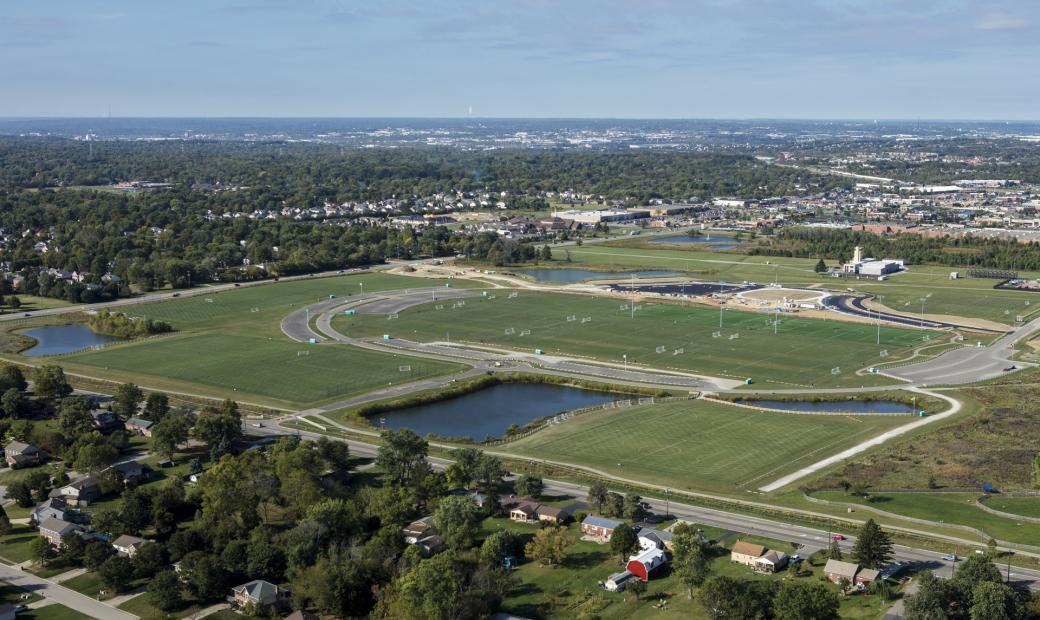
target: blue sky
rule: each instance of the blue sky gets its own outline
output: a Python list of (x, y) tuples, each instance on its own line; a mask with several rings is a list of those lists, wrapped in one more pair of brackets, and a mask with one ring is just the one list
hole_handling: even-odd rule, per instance
[(1040, 110), (1040, 0), (429, 0), (195, 0), (161, 1), (4, 0), (0, 9), (0, 116), (159, 116), (464, 116), (471, 105), (475, 116), (566, 117), (729, 117), (1038, 119)]

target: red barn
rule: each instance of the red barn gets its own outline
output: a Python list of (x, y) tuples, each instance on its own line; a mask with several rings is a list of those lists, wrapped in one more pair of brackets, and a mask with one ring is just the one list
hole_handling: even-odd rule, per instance
[(626, 566), (627, 571), (645, 582), (656, 575), (661, 572), (667, 563), (667, 559), (663, 551), (656, 548), (652, 548), (630, 558)]

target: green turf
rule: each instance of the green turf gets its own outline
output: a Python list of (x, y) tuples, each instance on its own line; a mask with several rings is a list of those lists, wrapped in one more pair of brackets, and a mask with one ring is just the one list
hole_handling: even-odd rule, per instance
[[(1040, 311), (1040, 295), (1028, 292), (996, 290), (994, 280), (963, 278), (950, 281), (949, 274), (954, 271), (966, 272), (966, 268), (912, 265), (908, 272), (895, 275), (885, 282), (866, 279), (848, 281), (814, 273), (814, 267), (819, 259), (806, 259), (747, 255), (727, 252), (713, 252), (700, 248), (662, 248), (639, 246), (639, 240), (554, 249), (554, 258), (561, 259), (569, 255), (574, 266), (594, 265), (613, 268), (655, 268), (685, 271), (696, 277), (711, 280), (770, 282), (778, 281), (788, 286), (813, 286), (835, 290), (849, 288), (884, 296), (884, 305), (901, 312), (916, 315), (921, 311), (921, 299), (925, 298), (925, 312), (991, 320), (1012, 325), (1017, 315), (1032, 317)], [(1022, 273), (1022, 277), (1037, 277), (1032, 273)]]
[[(236, 289), (214, 294), (132, 306), (121, 310), (133, 316), (145, 316), (170, 322), (178, 330), (175, 334), (54, 358), (72, 371), (114, 380), (133, 380), (147, 387), (232, 398), (263, 405), (286, 407), (306, 407), (342, 399), (387, 385), (451, 373), (463, 366), (362, 350), (353, 347), (308, 345), (292, 342), (280, 330), (280, 321), (293, 310), (334, 296), (343, 297), (360, 291), (362, 281), (366, 292), (443, 285), (443, 281), (378, 274), (364, 274), (329, 278), (318, 278)], [(399, 366), (410, 366), (410, 371), (400, 372)], [(459, 281), (452, 286), (470, 285)]]
[(838, 491), (817, 492), (814, 496), (824, 499), (866, 505), (892, 513), (939, 522), (954, 523), (980, 529), (988, 535), (997, 539), (1036, 545), (1040, 543), (1040, 530), (1035, 523), (1017, 521), (990, 514), (978, 508), (974, 501), (981, 495), (976, 493), (875, 493), (866, 498), (851, 495)]
[(895, 426), (907, 423), (911, 418), (900, 416), (818, 416), (759, 412), (702, 401), (684, 401), (603, 411), (584, 415), (495, 449), (526, 456), (579, 464), (605, 471), (612, 475), (683, 489), (726, 491), (751, 490)]
[(784, 316), (775, 335), (771, 315), (726, 310), (720, 331), (718, 310), (669, 304), (642, 303), (632, 319), (624, 299), (521, 291), (515, 299), (500, 291), (493, 299), (471, 299), (463, 306), (430, 303), (401, 312), (398, 319), (370, 315), (336, 316), (333, 325), (344, 334), (371, 336), (383, 334), (420, 341), (448, 340), (491, 345), (529, 352), (539, 348), (546, 352), (590, 357), (617, 364), (627, 363), (738, 379), (753, 378), (757, 385), (800, 386), (854, 386), (892, 382), (876, 376), (855, 376), (855, 370), (883, 361), (880, 351), (887, 350), (890, 357), (897, 358), (935, 334), (912, 329), (882, 328), (880, 345), (876, 345), (876, 327), (864, 324)]
[(1035, 518), (1040, 518), (1040, 497), (1008, 497), (997, 495), (992, 497), (986, 502), (986, 506), (1003, 512)]
[(32, 620), (91, 620), (92, 617), (68, 607), (58, 604), (53, 604), (35, 609), (30, 609), (18, 613), (18, 618)]

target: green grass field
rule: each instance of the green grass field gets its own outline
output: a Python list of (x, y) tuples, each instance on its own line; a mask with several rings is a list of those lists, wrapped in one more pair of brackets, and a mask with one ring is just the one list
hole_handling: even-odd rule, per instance
[(1040, 530), (1035, 523), (1020, 522), (990, 514), (978, 508), (974, 503), (980, 494), (970, 493), (875, 493), (866, 498), (851, 495), (838, 491), (815, 492), (816, 497), (829, 500), (866, 505), (892, 513), (939, 522), (954, 523), (981, 529), (988, 535), (997, 539), (1036, 545), (1040, 543)]
[[(345, 334), (371, 336), (385, 334), (418, 341), (449, 340), (491, 345), (530, 352), (537, 348), (546, 352), (588, 357), (612, 363), (628, 363), (737, 379), (753, 378), (756, 385), (795, 386), (854, 386), (892, 382), (877, 376), (855, 376), (856, 370), (882, 361), (882, 349), (895, 359), (933, 334), (911, 329), (883, 328), (881, 345), (875, 344), (876, 330), (872, 325), (784, 316), (776, 335), (769, 315), (727, 310), (719, 330), (719, 311), (702, 307), (644, 303), (631, 319), (624, 299), (521, 291), (515, 299), (500, 291), (493, 299), (472, 299), (459, 309), (450, 304), (425, 304), (401, 312), (398, 319), (369, 315), (337, 316), (332, 325)], [(580, 323), (587, 316), (592, 322)], [(676, 356), (675, 349), (685, 349)]]
[(71, 608), (58, 604), (53, 604), (35, 609), (31, 609), (18, 613), (18, 618), (22, 618), (30, 620), (91, 620), (92, 617)]
[[(208, 395), (220, 398), (232, 398), (261, 405), (294, 408), (330, 402), (388, 385), (450, 373), (463, 368), (458, 365), (362, 350), (344, 346), (316, 346), (291, 342), (280, 330), (280, 321), (296, 308), (334, 296), (343, 297), (360, 292), (362, 281), (366, 292), (443, 285), (443, 281), (371, 273), (347, 276), (293, 281), (239, 289), (213, 294), (132, 306), (121, 310), (132, 316), (145, 316), (170, 322), (177, 331), (171, 335), (53, 358), (71, 371), (118, 381), (132, 380), (147, 387)], [(400, 372), (399, 366), (410, 366), (410, 371)], [(459, 282), (452, 285), (466, 286), (470, 283)]]
[(1040, 518), (1040, 497), (1008, 497), (996, 495), (986, 502), (987, 506), (996, 510), (1013, 514), (1036, 518)]
[[(897, 311), (917, 315), (921, 310), (921, 299), (926, 297), (925, 314), (940, 314), (985, 319), (1012, 325), (1017, 315), (1033, 317), (1040, 311), (1040, 294), (993, 289), (994, 280), (964, 278), (956, 280), (949, 280), (949, 272), (967, 270), (947, 267), (913, 265), (907, 272), (893, 276), (888, 281), (837, 279), (813, 272), (817, 259), (753, 256), (732, 252), (711, 252), (699, 247), (679, 248), (673, 245), (665, 249), (640, 244), (639, 239), (625, 241), (554, 249), (554, 258), (558, 260), (569, 256), (574, 266), (599, 266), (611, 268), (652, 268), (680, 270), (705, 280), (750, 281), (765, 283), (777, 281), (790, 286), (813, 286), (835, 290), (851, 287), (856, 290), (884, 296), (883, 304)], [(1022, 272), (1022, 277), (1036, 277), (1040, 274)]]
[(602, 470), (614, 475), (689, 490), (712, 490), (728, 492), (753, 489), (886, 430), (911, 421), (907, 416), (817, 416), (758, 412), (704, 401), (684, 401), (601, 411), (584, 415), (503, 446), (497, 450), (531, 457), (579, 464)]

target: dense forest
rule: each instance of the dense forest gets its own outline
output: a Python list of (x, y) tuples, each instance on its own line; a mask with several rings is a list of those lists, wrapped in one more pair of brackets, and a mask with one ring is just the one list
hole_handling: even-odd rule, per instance
[(932, 264), (956, 267), (978, 267), (1019, 270), (1040, 270), (1040, 242), (1020, 243), (1015, 238), (1005, 239), (986, 238), (967, 235), (960, 237), (926, 237), (914, 234), (878, 235), (872, 233), (843, 230), (794, 227), (781, 230), (771, 239), (760, 238), (759, 245), (747, 249), (753, 255), (835, 259), (844, 263), (852, 258), (854, 246), (863, 247), (864, 256), (902, 259), (908, 264)]
[(211, 206), (216, 212), (258, 208), (278, 209), (287, 203), (303, 207), (323, 201), (376, 200), (394, 197), (423, 196), (445, 191), (487, 191), (526, 194), (567, 189), (619, 199), (684, 198), (730, 195), (756, 197), (797, 193), (797, 186), (833, 187), (847, 182), (801, 171), (771, 166), (746, 155), (671, 152), (595, 153), (509, 150), (480, 152), (448, 149), (355, 150), (316, 144), (177, 142), (85, 142), (50, 139), (0, 138), (0, 188), (8, 189), (106, 185), (131, 179), (170, 182), (185, 190), (195, 185), (220, 183), (226, 186), (247, 186), (252, 189), (214, 197)]
[[(235, 281), (378, 264), (389, 258), (461, 254), (498, 264), (532, 258), (535, 251), (489, 234), (461, 235), (437, 226), (420, 231), (387, 228), (346, 215), (322, 222), (280, 216), (244, 217), (258, 210), (276, 214), (286, 207), (311, 208), (327, 201), (375, 201), (394, 198), (417, 201), (440, 192), (509, 195), (509, 207), (545, 207), (544, 192), (571, 190), (639, 203), (654, 198), (682, 199), (720, 195), (756, 196), (790, 193), (809, 185), (823, 189), (835, 183), (795, 170), (769, 166), (749, 156), (682, 153), (603, 153), (507, 151), (477, 152), (444, 149), (350, 150), (315, 144), (174, 142), (87, 142), (36, 138), (0, 138), (0, 227), (6, 272), (23, 276), (21, 291), (79, 302), (103, 301), (131, 294), (132, 288), (150, 290), (168, 285), (181, 288), (208, 281)], [(124, 181), (171, 182), (169, 188), (138, 192), (113, 191), (105, 186)]]

